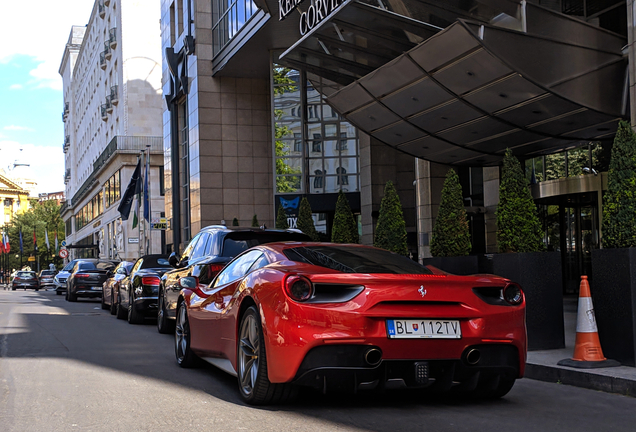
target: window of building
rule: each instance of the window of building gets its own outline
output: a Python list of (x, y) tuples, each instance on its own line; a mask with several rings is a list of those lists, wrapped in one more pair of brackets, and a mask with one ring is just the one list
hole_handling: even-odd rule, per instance
[(104, 185), (104, 194), (106, 201), (106, 209), (112, 205), (118, 201), (121, 197), (121, 170), (119, 170), (113, 174)]
[(218, 54), (250, 19), (256, 13), (258, 9), (252, 0), (212, 0), (212, 21), (213, 25), (212, 29), (213, 51), (214, 55)]
[(184, 243), (190, 240), (191, 236), (190, 219), (190, 194), (189, 181), (190, 177), (189, 162), (189, 130), (187, 120), (187, 106), (185, 101), (177, 106), (178, 120), (179, 173), (180, 195), (180, 212), (182, 232), (181, 233), (181, 239)]

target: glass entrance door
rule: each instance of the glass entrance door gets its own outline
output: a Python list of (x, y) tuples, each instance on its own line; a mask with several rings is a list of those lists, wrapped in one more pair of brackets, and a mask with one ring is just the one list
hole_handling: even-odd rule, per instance
[(564, 294), (578, 294), (581, 275), (586, 275), (592, 280), (591, 251), (598, 247), (598, 210), (596, 205), (588, 202), (584, 202), (580, 199), (569, 199), (562, 207), (562, 249), (564, 288)]

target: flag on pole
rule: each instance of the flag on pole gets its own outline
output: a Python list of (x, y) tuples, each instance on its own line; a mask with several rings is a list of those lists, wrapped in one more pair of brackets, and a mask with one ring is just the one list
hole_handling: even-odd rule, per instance
[(33, 238), (34, 250), (38, 251), (37, 245), (36, 234), (36, 230), (34, 225), (33, 234)]
[(10, 242), (8, 234), (9, 233), (5, 233), (3, 237), (4, 249), (7, 254), (10, 253)]
[(0, 254), (5, 253), (4, 244), (4, 238), (5, 234), (3, 231), (2, 236), (2, 242), (0, 244)]
[(19, 242), (20, 252), (22, 255), (23, 251), (23, 240), (21, 228), (20, 227), (19, 236)]
[(49, 239), (48, 236), (48, 232), (46, 228), (45, 229), (45, 243), (47, 247), (47, 249), (50, 249)]
[(141, 183), (139, 179), (141, 172), (141, 160), (140, 158), (124, 194), (122, 197), (120, 204), (117, 209), (121, 215), (121, 219), (125, 221), (128, 219), (132, 204), (135, 194), (139, 193), (141, 187)]
[(137, 226), (139, 222), (137, 213), (137, 209), (135, 209), (133, 215), (133, 220), (132, 229), (135, 229)]
[(146, 162), (144, 178), (143, 199), (144, 215), (144, 219), (150, 223), (150, 216), (149, 193), (149, 189), (148, 191), (149, 185), (149, 153), (146, 156)]
[(55, 232), (55, 251), (57, 254), (58, 250), (58, 238), (57, 229)]

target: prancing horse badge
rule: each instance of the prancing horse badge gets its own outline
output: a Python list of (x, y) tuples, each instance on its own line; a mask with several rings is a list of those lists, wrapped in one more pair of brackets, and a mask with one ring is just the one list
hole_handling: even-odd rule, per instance
[(428, 292), (424, 289), (423, 284), (419, 289), (418, 291), (421, 295), (423, 298), (427, 293)]

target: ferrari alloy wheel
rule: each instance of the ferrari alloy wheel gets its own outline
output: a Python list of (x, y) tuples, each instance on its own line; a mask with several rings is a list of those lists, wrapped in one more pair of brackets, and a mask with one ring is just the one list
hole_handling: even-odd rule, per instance
[(132, 293), (132, 289), (129, 296), (127, 320), (129, 324), (139, 324), (143, 323), (144, 317), (135, 309), (134, 304), (134, 299)]
[(168, 319), (166, 315), (165, 304), (165, 299), (162, 291), (160, 289), (159, 293), (158, 306), (157, 322), (157, 326), (158, 332), (162, 334), (167, 334), (172, 332), (173, 323)]
[(196, 366), (197, 360), (197, 356), (192, 352), (190, 342), (190, 331), (187, 313), (187, 309), (185, 303), (180, 303), (178, 309), (175, 330), (175, 352), (177, 363), (184, 368), (190, 368)]
[(111, 296), (110, 313), (111, 315), (115, 315), (117, 311), (117, 305), (115, 302), (114, 294), (114, 290), (112, 288), (111, 291)]
[(254, 306), (247, 309), (241, 320), (237, 350), (238, 382), (240, 394), (247, 403), (257, 405), (282, 402), (296, 395), (296, 387), (288, 383), (284, 384), (273, 384), (269, 381), (267, 373), (267, 360), (260, 316)]

